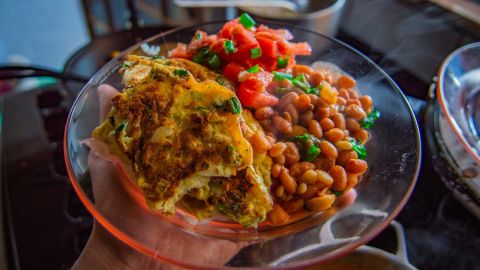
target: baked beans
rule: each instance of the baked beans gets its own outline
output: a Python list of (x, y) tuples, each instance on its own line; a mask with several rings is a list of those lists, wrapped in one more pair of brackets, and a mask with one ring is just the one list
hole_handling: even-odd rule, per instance
[(292, 84), (281, 83), (281, 87), (288, 87), (289, 91), (281, 96), (277, 105), (272, 107), (263, 107), (255, 110), (255, 117), (269, 133), (267, 135), (257, 132), (252, 134), (252, 144), (255, 150), (268, 153), (274, 162), (271, 173), (274, 188), (271, 192), (275, 202), (274, 208), (267, 217), (272, 224), (284, 224), (287, 216), (303, 209), (314, 211), (324, 211), (331, 207), (335, 200), (336, 192), (344, 192), (358, 184), (360, 177), (369, 169), (366, 160), (359, 159), (358, 148), (365, 144), (369, 137), (368, 131), (362, 127), (361, 122), (373, 109), (373, 102), (370, 96), (361, 96), (355, 88), (357, 84), (352, 77), (344, 75), (337, 78), (328, 72), (314, 70), (310, 67), (302, 65), (295, 65), (292, 70), (293, 76), (298, 76), (303, 74), (310, 86), (322, 88), (318, 94), (306, 93)]

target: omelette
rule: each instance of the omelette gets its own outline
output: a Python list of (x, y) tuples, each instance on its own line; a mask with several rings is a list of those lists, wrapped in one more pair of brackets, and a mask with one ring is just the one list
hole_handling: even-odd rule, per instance
[(261, 128), (248, 111), (242, 109), (239, 101), (235, 95), (234, 86), (222, 76), (202, 66), (185, 59), (152, 59), (147, 57), (129, 56), (121, 70), (125, 87), (123, 91), (112, 99), (112, 108), (106, 120), (92, 132), (92, 137), (106, 143), (112, 153), (120, 157), (126, 166), (130, 166), (135, 174), (135, 181), (142, 191), (149, 208), (168, 214), (174, 214), (177, 207), (181, 207), (201, 218), (207, 218), (220, 214), (245, 226), (254, 226), (266, 219), (266, 215), (272, 208), (272, 200), (269, 194), (271, 159), (264, 153), (254, 152), (250, 142), (251, 133)]

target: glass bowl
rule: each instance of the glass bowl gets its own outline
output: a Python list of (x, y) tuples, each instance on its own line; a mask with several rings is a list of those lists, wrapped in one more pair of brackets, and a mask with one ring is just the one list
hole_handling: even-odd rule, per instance
[[(314, 32), (282, 24), (265, 23), (272, 28), (288, 28), (295, 37), (295, 41), (306, 41), (312, 45), (313, 51), (311, 56), (298, 58), (298, 63), (311, 64), (316, 61), (326, 61), (334, 64), (355, 78), (360, 92), (371, 96), (382, 115), (370, 131), (371, 139), (367, 142), (369, 170), (356, 189), (357, 196), (355, 202), (347, 207), (338, 202), (330, 210), (307, 217), (288, 225), (278, 227), (260, 226), (254, 230), (219, 222), (197, 222), (180, 211), (174, 216), (165, 217), (148, 209), (141, 195), (132, 183), (121, 176), (110, 183), (92, 183), (88, 161), (89, 149), (82, 141), (89, 138), (93, 129), (100, 124), (98, 86), (106, 83), (122, 90), (121, 78), (118, 72), (124, 57), (129, 54), (143, 55), (161, 45), (160, 54), (166, 55), (167, 49), (178, 42), (188, 43), (196, 30), (201, 29), (210, 33), (217, 32), (225, 22), (215, 22), (180, 28), (159, 34), (133, 46), (108, 63), (94, 75), (76, 99), (66, 124), (64, 146), (66, 164), (71, 182), (82, 202), (100, 224), (116, 237), (129, 246), (160, 261), (188, 268), (214, 269), (237, 268), (262, 268), (275, 267), (283, 269), (294, 269), (318, 264), (344, 255), (370, 240), (384, 229), (400, 211), (407, 201), (412, 191), (418, 175), (421, 156), (421, 143), (416, 119), (404, 95), (390, 77), (369, 59), (343, 42)], [(198, 258), (198, 256), (184, 256), (178, 250), (180, 246), (213, 249), (230, 245), (242, 247), (236, 255), (221, 259)], [(172, 232), (178, 240), (175, 246), (161, 244), (164, 231)], [(107, 192), (95, 190), (98, 185), (110, 185)], [(122, 214), (111, 209), (121, 204)]]
[(442, 64), (439, 70), (437, 88), (437, 96), (442, 112), (454, 134), (477, 164), (480, 164), (480, 42), (476, 42), (462, 47), (456, 50), (449, 55)]

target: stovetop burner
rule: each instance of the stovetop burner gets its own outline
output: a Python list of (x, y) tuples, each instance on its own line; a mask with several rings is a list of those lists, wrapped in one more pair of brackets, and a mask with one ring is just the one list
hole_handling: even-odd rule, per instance
[[(9, 116), (13, 115), (17, 117), (5, 117), (4, 128), (4, 141), (10, 142), (2, 149), (4, 160), (3, 167), (4, 193), (8, 195), (5, 206), (10, 210), (6, 212), (12, 234), (10, 236), (11, 263), (22, 269), (54, 269), (70, 267), (83, 248), (91, 231), (93, 219), (80, 202), (69, 182), (66, 172), (63, 156), (63, 132), (69, 109), (65, 104), (64, 99), (58, 86), (53, 86), (6, 97), (3, 101), (3, 114)], [(19, 108), (29, 108), (22, 114), (15, 113)]]

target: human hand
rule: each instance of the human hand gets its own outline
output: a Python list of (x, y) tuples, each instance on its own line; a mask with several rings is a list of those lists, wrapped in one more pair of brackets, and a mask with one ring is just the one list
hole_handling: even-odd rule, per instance
[[(162, 220), (159, 215), (153, 214), (152, 210), (146, 208), (145, 202), (138, 192), (127, 177), (115, 157), (109, 154), (108, 147), (100, 141), (90, 141), (88, 144), (91, 148), (88, 160), (91, 176), (96, 209), (106, 220), (102, 222), (95, 221), (93, 230), (89, 240), (81, 255), (72, 269), (173, 269), (178, 267), (164, 264), (150, 255), (145, 255), (118, 239), (119, 235), (115, 236), (110, 233), (113, 229), (107, 230), (101, 225), (113, 226), (109, 224), (122, 224), (122, 232), (126, 234), (132, 239), (141, 239), (142, 244), (168, 258), (173, 258), (177, 261), (182, 261), (199, 264), (222, 265), (229, 261), (246, 243), (240, 243), (203, 237), (184, 232), (174, 225)], [(110, 101), (119, 91), (108, 85), (102, 85), (98, 88), (100, 107), (100, 120), (103, 121), (111, 108)]]

